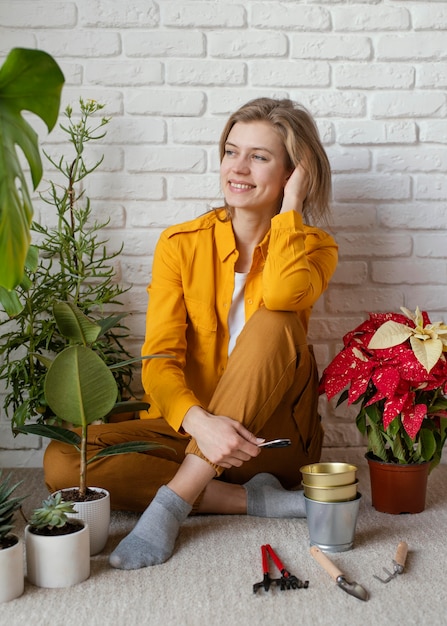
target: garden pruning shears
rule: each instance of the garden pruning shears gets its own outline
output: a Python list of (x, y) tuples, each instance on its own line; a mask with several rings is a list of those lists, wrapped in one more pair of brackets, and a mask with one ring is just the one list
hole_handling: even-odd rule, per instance
[[(277, 555), (269, 544), (266, 544), (261, 546), (263, 572), (263, 580), (253, 585), (253, 592), (256, 593), (258, 589), (263, 588), (267, 592), (272, 584), (279, 586), (281, 590), (308, 588), (309, 584), (307, 580), (303, 582), (287, 570)], [(268, 557), (270, 556), (276, 566), (281, 574), (280, 578), (273, 579), (270, 575)]]

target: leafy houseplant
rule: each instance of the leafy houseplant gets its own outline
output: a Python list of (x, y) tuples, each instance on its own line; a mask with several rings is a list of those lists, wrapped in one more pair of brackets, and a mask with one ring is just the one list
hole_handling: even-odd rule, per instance
[[(109, 446), (87, 460), (87, 443), (88, 425), (95, 421), (102, 420), (111, 412), (123, 410), (122, 403), (117, 403), (118, 387), (110, 369), (126, 366), (128, 362), (118, 363), (108, 366), (96, 351), (95, 346), (101, 335), (114, 325), (120, 317), (113, 316), (94, 321), (87, 317), (72, 303), (57, 301), (54, 305), (54, 316), (61, 334), (68, 339), (69, 345), (58, 354), (53, 361), (43, 359), (48, 367), (44, 389), (47, 402), (59, 419), (80, 428), (80, 434), (69, 428), (57, 425), (45, 424), (28, 424), (17, 428), (17, 432), (30, 433), (73, 445), (80, 452), (80, 470), (79, 493), (80, 499), (85, 499), (87, 492), (87, 466), (98, 458), (132, 452), (141, 452), (160, 447), (160, 444), (148, 442), (130, 442)], [(129, 410), (140, 410), (148, 407), (147, 403), (135, 402), (125, 402)], [(151, 355), (143, 358), (163, 358), (170, 355)], [(136, 357), (133, 361), (141, 360)]]
[[(4, 378), (8, 386), (4, 403), (5, 411), (11, 415), (12, 428), (19, 427), (28, 420), (37, 418), (41, 422), (54, 419), (54, 413), (46, 402), (44, 391), (46, 368), (40, 359), (42, 355), (53, 356), (67, 346), (67, 340), (58, 330), (52, 311), (54, 302), (58, 300), (71, 300), (86, 314), (103, 314), (105, 307), (122, 305), (120, 297), (126, 290), (116, 283), (115, 262), (121, 251), (109, 252), (101, 230), (107, 225), (107, 221), (94, 221), (90, 200), (85, 191), (87, 177), (101, 165), (103, 158), (92, 157), (89, 148), (104, 137), (109, 119), (101, 116), (103, 105), (91, 100), (80, 100), (78, 112), (74, 113), (71, 106), (65, 109), (66, 123), (59, 125), (67, 137), (70, 150), (67, 156), (53, 158), (45, 153), (55, 172), (53, 179), (40, 195), (43, 202), (54, 208), (55, 218), (54, 226), (33, 222), (31, 228), (35, 241), (29, 250), (24, 278), (14, 292), (0, 291), (0, 302), (7, 314), (0, 322), (4, 329), (0, 344), (0, 354), (4, 354), (4, 362), (0, 367), (0, 378)], [(127, 330), (117, 319), (115, 326), (107, 329), (96, 341), (95, 348), (108, 365), (130, 357), (122, 343)], [(130, 394), (129, 387), (133, 372), (130, 364), (112, 371), (118, 383), (120, 398)]]
[(26, 496), (11, 496), (21, 483), (21, 482), (11, 485), (9, 484), (10, 476), (2, 479), (2, 473), (0, 470), (0, 550), (7, 548), (16, 543), (17, 539), (16, 535), (11, 535), (11, 531), (14, 529), (13, 518), (15, 513), (20, 507), (22, 502)]
[(0, 69), (0, 290), (5, 294), (19, 284), (23, 276), (25, 260), (30, 240), (30, 226), (32, 218), (32, 205), (26, 178), (15, 146), (20, 146), (30, 168), (33, 187), (36, 188), (42, 176), (42, 165), (38, 147), (37, 135), (20, 113), (24, 110), (30, 111), (41, 118), (50, 132), (57, 120), (64, 77), (59, 67), (53, 58), (43, 51), (19, 48), (13, 48)]
[(74, 508), (72, 503), (63, 501), (61, 494), (57, 493), (44, 500), (41, 507), (35, 509), (29, 523), (25, 529), (27, 576), (31, 583), (41, 587), (66, 587), (85, 580), (90, 574), (90, 555), (89, 532), (88, 526), (81, 520), (74, 520), (69, 518), (69, 514), (73, 512)]
[(13, 519), (15, 512), (19, 509), (24, 497), (12, 495), (21, 483), (10, 485), (10, 476), (3, 478), (0, 470), (0, 602), (8, 601), (20, 596), (23, 592), (24, 588), (23, 546), (17, 536), (11, 533), (14, 528)]
[(369, 454), (381, 461), (396, 464), (419, 464), (429, 462), (431, 470), (440, 462), (443, 448), (447, 437), (447, 361), (444, 354), (447, 349), (447, 325), (441, 322), (431, 323), (428, 314), (417, 309), (414, 313), (403, 307), (401, 313), (370, 314), (369, 319), (343, 337), (344, 347), (324, 371), (320, 383), (320, 393), (325, 393), (329, 400), (341, 392), (337, 405), (345, 401), (360, 406), (356, 421), (359, 431), (367, 437)]

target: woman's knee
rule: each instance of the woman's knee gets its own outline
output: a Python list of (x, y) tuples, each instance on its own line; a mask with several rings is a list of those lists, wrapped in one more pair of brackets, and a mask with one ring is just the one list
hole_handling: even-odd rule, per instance
[(79, 452), (71, 445), (55, 441), (51, 441), (47, 447), (44, 454), (43, 463), (45, 483), (51, 492), (60, 489), (69, 485), (76, 485), (79, 481)]
[(288, 345), (293, 353), (299, 352), (301, 347), (307, 346), (307, 338), (305, 330), (299, 317), (295, 312), (281, 311), (272, 311), (264, 307), (255, 312), (245, 326), (238, 340), (248, 342), (252, 347), (257, 346), (259, 350), (268, 352), (272, 355), (272, 351), (281, 348), (285, 350)]

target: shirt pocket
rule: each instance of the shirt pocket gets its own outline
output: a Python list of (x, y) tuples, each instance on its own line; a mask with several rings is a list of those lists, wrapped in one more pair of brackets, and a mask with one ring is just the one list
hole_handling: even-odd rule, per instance
[(215, 309), (208, 304), (185, 296), (185, 302), (187, 313), (187, 353), (196, 361), (203, 363), (210, 351), (215, 345), (217, 334), (217, 318)]

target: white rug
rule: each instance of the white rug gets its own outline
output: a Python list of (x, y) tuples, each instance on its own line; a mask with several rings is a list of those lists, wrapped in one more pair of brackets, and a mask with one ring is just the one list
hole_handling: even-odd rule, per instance
[[(350, 626), (376, 624), (380, 626), (443, 625), (447, 623), (446, 543), (447, 515), (447, 464), (437, 468), (429, 478), (426, 510), (421, 514), (395, 516), (376, 512), (371, 505), (368, 468), (362, 450), (326, 450), (324, 460), (341, 460), (355, 463), (358, 467), (359, 489), (363, 496), (361, 504), (354, 549), (347, 552), (329, 555), (350, 580), (356, 580), (368, 590), (370, 598), (366, 603), (345, 593), (310, 556), (306, 519), (265, 519), (242, 516), (202, 516), (188, 519), (183, 527), (173, 556), (166, 564), (137, 571), (125, 572), (109, 568), (107, 561), (108, 555), (121, 538), (131, 530), (137, 518), (136, 514), (116, 512), (112, 515), (109, 541), (103, 553), (92, 558), (91, 577), (73, 588), (48, 590), (35, 587), (26, 582), (24, 596), (0, 607), (0, 624), (7, 626), (138, 626), (232, 626), (236, 625), (311, 626)], [(253, 583), (262, 580), (260, 545), (270, 543), (291, 573), (309, 582), (309, 588), (282, 591), (278, 588), (252, 593)], [(26, 514), (46, 496), (41, 469), (14, 469), (14, 476), (26, 479), (21, 491), (31, 494), (24, 507)], [(409, 551), (405, 571), (386, 585), (375, 579), (372, 574), (384, 575), (383, 566), (390, 570), (397, 545), (400, 540), (408, 541)], [(18, 532), (23, 534), (23, 523), (19, 522)]]

